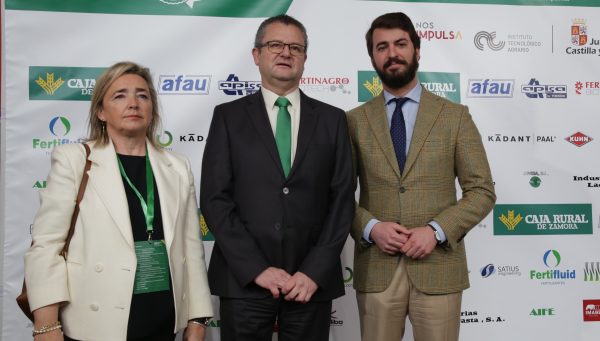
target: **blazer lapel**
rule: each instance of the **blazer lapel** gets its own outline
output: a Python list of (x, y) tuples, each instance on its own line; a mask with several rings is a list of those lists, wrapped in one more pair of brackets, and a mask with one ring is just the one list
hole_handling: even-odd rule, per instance
[(117, 227), (120, 231), (123, 237), (132, 248), (134, 247), (133, 240), (132, 229), (126, 196), (118, 165), (116, 153), (112, 142), (105, 146), (98, 146), (94, 143), (91, 148), (90, 159), (92, 166), (89, 175), (89, 184), (91, 184), (105, 206), (107, 211), (113, 219)]
[(423, 88), (420, 102), (413, 133), (405, 167), (405, 173), (406, 175), (414, 163), (426, 140), (426, 139), (430, 132), (442, 109), (442, 104), (429, 92)]
[(401, 178), (401, 174), (390, 135), (390, 129), (385, 109), (384, 96), (383, 98), (383, 92), (378, 96), (369, 104), (371, 108), (368, 108), (364, 111), (367, 113), (366, 118), (381, 149), (391, 167), (399, 178)]
[(179, 175), (172, 168), (172, 164), (165, 152), (155, 149), (148, 141), (148, 153), (160, 199), (161, 212), (163, 224), (164, 235), (166, 244), (170, 246), (174, 236), (174, 227), (176, 222), (176, 218), (178, 214), (178, 208), (180, 204), (180, 184), (181, 180)]
[(296, 151), (293, 164), (290, 172), (289, 177), (293, 176), (294, 172), (298, 167), (306, 153), (314, 131), (318, 121), (318, 116), (310, 99), (302, 92), (300, 92), (301, 101), (300, 108), (301, 111)]
[(255, 128), (263, 143), (271, 156), (273, 162), (275, 162), (276, 166), (279, 170), (282, 176), (284, 176), (283, 170), (277, 149), (272, 127), (269, 121), (262, 93), (259, 91), (254, 94), (247, 97), (249, 103), (248, 104), (246, 112)]

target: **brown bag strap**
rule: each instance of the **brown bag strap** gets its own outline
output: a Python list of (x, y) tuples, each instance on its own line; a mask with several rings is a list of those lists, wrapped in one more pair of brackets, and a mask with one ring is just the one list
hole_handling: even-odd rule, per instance
[(59, 254), (66, 260), (69, 247), (72, 237), (74, 233), (75, 226), (79, 211), (79, 205), (83, 197), (87, 184), (89, 177), (88, 172), (91, 168), (91, 161), (89, 160), (90, 152), (90, 148), (86, 143), (82, 143), (85, 149), (86, 155), (86, 163), (84, 169), (82, 178), (76, 199), (76, 203), (71, 219), (70, 225), (65, 243), (60, 253)]

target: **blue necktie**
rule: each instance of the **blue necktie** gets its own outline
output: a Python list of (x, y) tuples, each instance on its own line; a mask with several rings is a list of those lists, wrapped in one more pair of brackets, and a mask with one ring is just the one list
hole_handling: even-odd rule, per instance
[(392, 141), (395, 151), (399, 168), (401, 173), (403, 173), (404, 168), (406, 160), (406, 129), (405, 122), (402, 111), (402, 105), (410, 98), (395, 98), (389, 101), (396, 101), (396, 106), (392, 116), (390, 131)]

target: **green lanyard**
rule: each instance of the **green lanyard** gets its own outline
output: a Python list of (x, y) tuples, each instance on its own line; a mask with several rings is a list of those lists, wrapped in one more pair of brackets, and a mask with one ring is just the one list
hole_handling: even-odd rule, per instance
[(121, 175), (125, 178), (127, 182), (130, 187), (135, 193), (139, 199), (145, 219), (148, 236), (148, 241), (152, 240), (153, 227), (154, 213), (154, 184), (153, 173), (150, 162), (148, 156), (147, 147), (145, 159), (146, 167), (146, 181), (147, 197), (145, 201), (142, 196), (127, 175), (119, 158), (117, 157), (118, 162)]

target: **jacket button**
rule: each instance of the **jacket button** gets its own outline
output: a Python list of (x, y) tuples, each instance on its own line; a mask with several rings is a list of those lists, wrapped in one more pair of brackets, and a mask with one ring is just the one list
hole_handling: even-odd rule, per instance
[(100, 272), (102, 272), (104, 268), (102, 264), (101, 263), (97, 263), (94, 267), (94, 270), (99, 273)]
[(279, 230), (281, 229), (281, 225), (280, 223), (276, 223), (274, 226), (275, 230)]
[(288, 187), (284, 187), (283, 190), (283, 194), (287, 195), (288, 193), (289, 195), (289, 189)]
[(99, 305), (94, 303), (90, 305), (90, 309), (93, 311), (98, 311), (99, 309)]
[(405, 193), (406, 191), (405, 187), (400, 187), (399, 191), (401, 192), (399, 193)]

